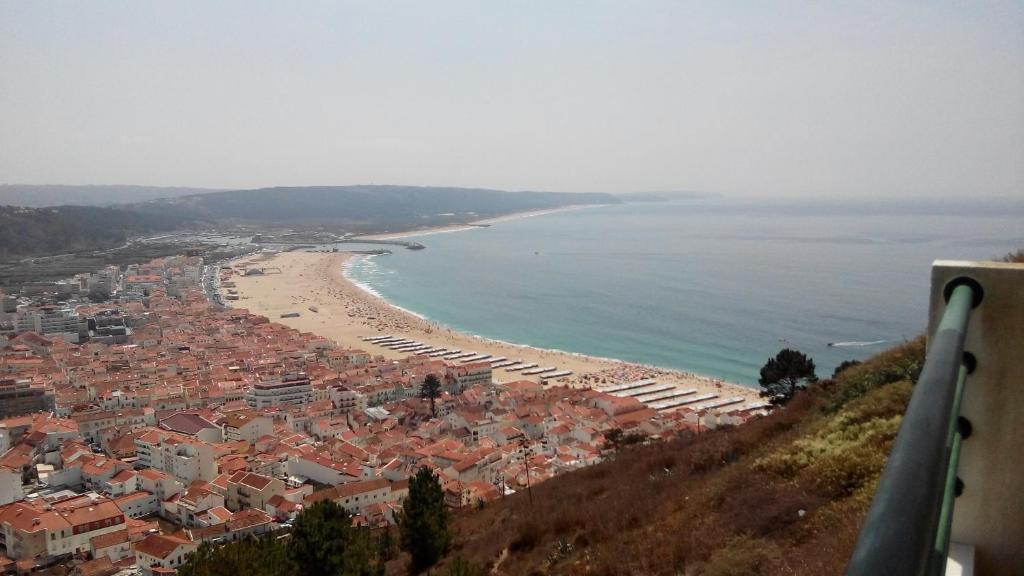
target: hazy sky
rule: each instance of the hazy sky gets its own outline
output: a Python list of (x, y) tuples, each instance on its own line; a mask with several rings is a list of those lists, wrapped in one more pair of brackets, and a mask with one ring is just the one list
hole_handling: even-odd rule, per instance
[(112, 183), (227, 187), (375, 183), (472, 186), (569, 191), (698, 190), (734, 195), (829, 196), (1024, 195), (1024, 2), (652, 2), (482, 2), (253, 2), (121, 2), (0, 0), (0, 183)]

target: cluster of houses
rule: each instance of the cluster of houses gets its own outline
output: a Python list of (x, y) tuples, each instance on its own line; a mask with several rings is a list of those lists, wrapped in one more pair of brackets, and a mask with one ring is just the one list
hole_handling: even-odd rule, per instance
[[(377, 529), (393, 525), (407, 492), (408, 478), (424, 465), (434, 471), (452, 508), (464, 508), (505, 496), (560, 473), (593, 464), (607, 455), (606, 434), (613, 430), (655, 438), (670, 438), (695, 428), (699, 422), (689, 410), (655, 410), (635, 399), (593, 389), (543, 386), (533, 381), (492, 382), (489, 362), (454, 365), (422, 354), (395, 361), (275, 323), (241, 309), (224, 309), (208, 302), (200, 287), (202, 264), (197, 258), (168, 258), (137, 267), (127, 276), (106, 271), (120, 295), (104, 303), (78, 304), (73, 313), (84, 319), (112, 318), (131, 328), (120, 341), (74, 341), (26, 330), (0, 335), (0, 396), (6, 384), (42, 393), (0, 420), (0, 573), (25, 573), (60, 564), (86, 575), (173, 573), (202, 542), (221, 543), (269, 531), (291, 522), (305, 507), (330, 498), (352, 513), (354, 523)], [(429, 374), (440, 377), (444, 390), (433, 406), (419, 392)], [(704, 415), (706, 425), (743, 422), (753, 411)]]

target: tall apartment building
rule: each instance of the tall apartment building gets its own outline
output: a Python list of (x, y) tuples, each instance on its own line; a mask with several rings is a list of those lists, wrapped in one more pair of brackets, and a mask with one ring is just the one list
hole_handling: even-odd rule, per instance
[(31, 386), (31, 380), (0, 379), (0, 419), (37, 412), (51, 412), (54, 408), (54, 397), (52, 393), (43, 388)]
[(123, 284), (123, 293), (139, 297), (147, 296), (155, 289), (163, 286), (163, 277), (156, 274), (140, 274), (125, 276)]
[(445, 387), (451, 393), (456, 394), (478, 384), (489, 386), (492, 384), (492, 368), (490, 362), (484, 361), (461, 365), (446, 364)]
[(259, 409), (284, 405), (305, 405), (313, 401), (313, 390), (309, 379), (305, 373), (287, 374), (278, 380), (255, 383), (247, 392), (245, 398), (247, 405), (253, 408)]
[(164, 472), (180, 480), (186, 485), (195, 480), (211, 481), (217, 477), (217, 465), (213, 448), (210, 444), (197, 440), (193, 440), (174, 433), (154, 430), (135, 439), (139, 465)]
[(6, 321), (7, 319), (12, 318), (17, 310), (18, 303), (17, 299), (12, 296), (7, 295), (0, 291), (0, 322)]
[(70, 343), (79, 343), (83, 336), (87, 336), (88, 332), (87, 321), (76, 314), (70, 309), (51, 306), (41, 306), (32, 308), (27, 308), (17, 311), (14, 316), (14, 327), (17, 332), (26, 332), (30, 331), (51, 338), (59, 338)]

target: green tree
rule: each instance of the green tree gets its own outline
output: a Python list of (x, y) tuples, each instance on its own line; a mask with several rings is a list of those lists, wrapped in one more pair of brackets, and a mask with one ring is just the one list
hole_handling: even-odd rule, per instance
[(759, 384), (762, 388), (761, 396), (776, 405), (783, 405), (789, 402), (795, 394), (817, 380), (814, 361), (799, 351), (787, 348), (782, 350), (773, 358), (769, 359), (760, 372)]
[(441, 383), (438, 377), (433, 374), (428, 374), (425, 378), (420, 391), (421, 398), (429, 399), (432, 417), (436, 417), (436, 399), (440, 397), (442, 389)]
[(301, 576), (374, 576), (383, 573), (383, 566), (375, 562), (371, 538), (367, 529), (353, 527), (351, 517), (341, 506), (330, 500), (321, 500), (305, 510), (296, 519), (288, 542), (288, 554)]
[(402, 549), (408, 551), (412, 556), (411, 572), (417, 573), (435, 564), (449, 547), (452, 540), (452, 534), (450, 526), (451, 516), (445, 504), (443, 491), (439, 482), (430, 469), (422, 466), (410, 480), (409, 493), (403, 504), (403, 509), (399, 517), (400, 537)]

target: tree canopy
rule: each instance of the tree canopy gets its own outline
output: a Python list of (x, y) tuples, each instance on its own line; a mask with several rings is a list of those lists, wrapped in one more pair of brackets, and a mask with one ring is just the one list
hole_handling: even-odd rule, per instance
[(321, 500), (304, 511), (296, 519), (289, 540), (288, 551), (300, 574), (304, 576), (370, 576), (383, 573), (383, 569), (374, 562), (374, 546), (367, 529), (353, 527), (351, 516), (338, 504), (330, 500)]
[(761, 395), (775, 405), (784, 405), (800, 390), (806, 388), (808, 384), (817, 381), (814, 361), (804, 354), (796, 350), (787, 348), (782, 350), (773, 358), (769, 359), (761, 369), (759, 383), (762, 388)]
[(451, 516), (444, 502), (444, 494), (439, 481), (428, 467), (421, 467), (410, 480), (409, 495), (404, 502), (399, 521), (401, 544), (402, 549), (409, 552), (412, 558), (411, 571), (417, 573), (426, 569), (435, 564), (445, 553), (452, 541)]
[(438, 377), (434, 374), (428, 374), (425, 378), (422, 386), (420, 392), (421, 397), (429, 400), (432, 416), (436, 417), (436, 399), (440, 397), (442, 389), (441, 383)]

